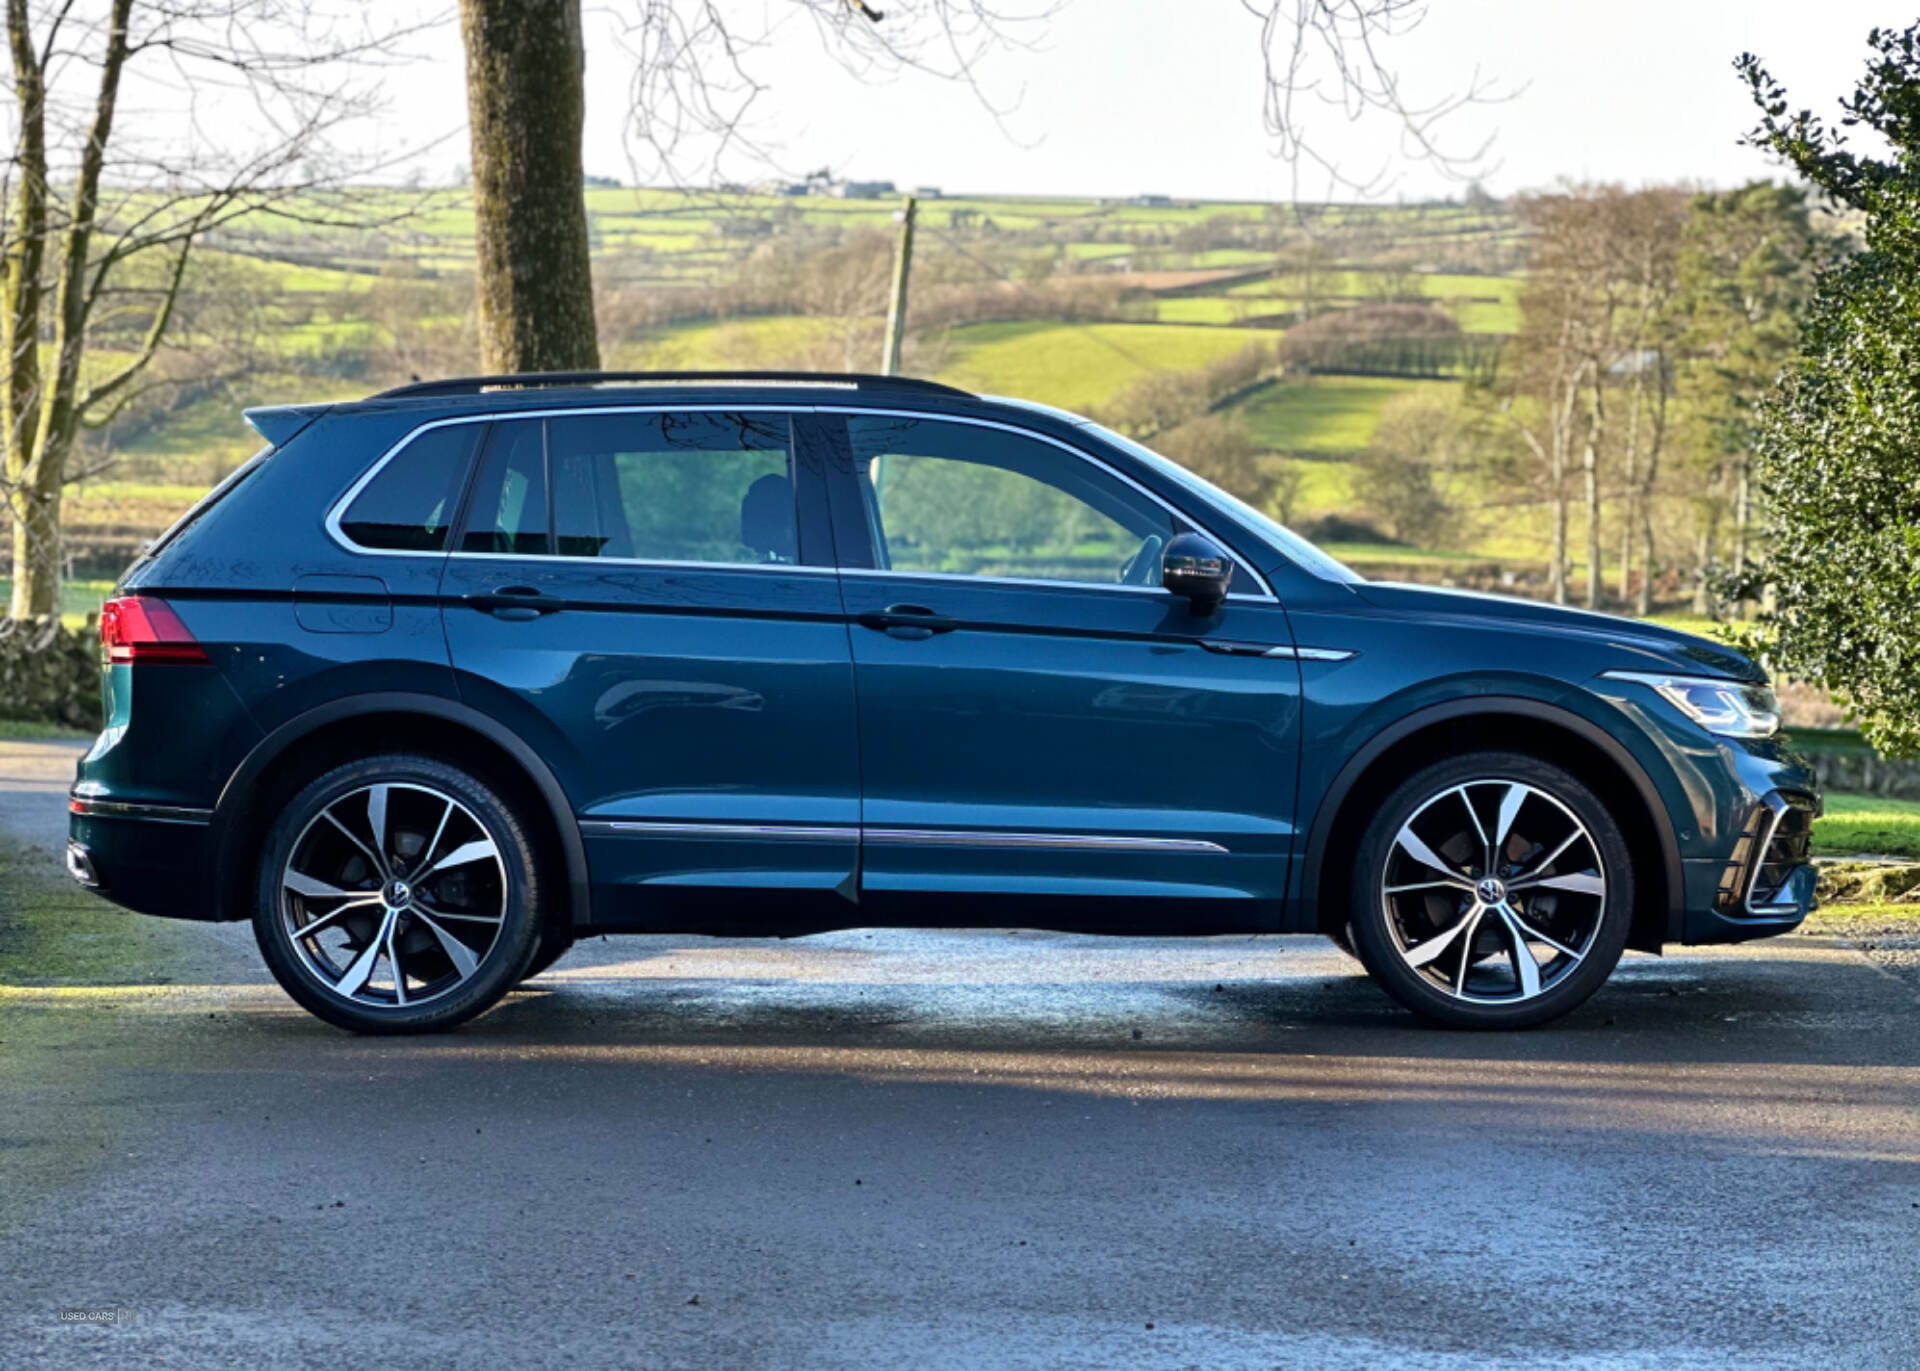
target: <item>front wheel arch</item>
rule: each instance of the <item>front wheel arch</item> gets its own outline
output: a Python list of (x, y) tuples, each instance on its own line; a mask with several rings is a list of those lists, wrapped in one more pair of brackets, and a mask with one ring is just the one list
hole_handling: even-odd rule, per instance
[(1491, 749), (1522, 752), (1572, 770), (1609, 805), (1636, 854), (1658, 852), (1658, 861), (1635, 855), (1636, 900), (1628, 947), (1658, 954), (1666, 942), (1679, 940), (1684, 919), (1684, 882), (1678, 844), (1671, 821), (1651, 779), (1627, 749), (1593, 723), (1567, 710), (1529, 698), (1478, 696), (1421, 709), (1379, 733), (1351, 758), (1329, 787), (1309, 832), (1300, 890), (1302, 910), (1295, 930), (1331, 935), (1346, 918), (1350, 894), (1350, 856), (1378, 803), (1412, 772), (1463, 752)]

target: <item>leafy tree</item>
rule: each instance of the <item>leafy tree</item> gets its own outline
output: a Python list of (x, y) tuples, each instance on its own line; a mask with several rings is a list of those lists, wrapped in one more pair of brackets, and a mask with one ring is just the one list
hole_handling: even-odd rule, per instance
[(1677, 288), (1667, 312), (1678, 360), (1675, 381), (1683, 440), (1692, 458), (1699, 510), (1696, 611), (1709, 613), (1708, 578), (1718, 525), (1730, 515), (1732, 526), (1730, 560), (1736, 575), (1746, 566), (1752, 506), (1751, 458), (1757, 439), (1760, 403), (1795, 351), (1823, 237), (1812, 227), (1804, 188), (1759, 181), (1737, 189), (1699, 194), (1692, 201), (1677, 253)]
[(1415, 392), (1395, 398), (1383, 410), (1371, 446), (1357, 461), (1357, 492), (1366, 508), (1398, 542), (1423, 547), (1439, 544), (1456, 514), (1443, 483), (1445, 477), (1464, 462), (1472, 438), (1469, 417), (1454, 397)]
[(1877, 745), (1894, 754), (1920, 753), (1920, 163), (1920, 24), (1901, 31), (1874, 30), (1867, 72), (1842, 106), (1841, 129), (1864, 126), (1883, 137), (1893, 154), (1885, 159), (1853, 151), (1846, 135), (1807, 110), (1790, 112), (1785, 90), (1751, 54), (1738, 62), (1763, 115), (1750, 140), (1781, 155), (1810, 183), (1863, 218), (1863, 250), (1821, 269), (1796, 356), (1761, 409), (1754, 457), (1765, 504), (1766, 581), (1775, 598), (1752, 638), (1781, 670), (1832, 690)]

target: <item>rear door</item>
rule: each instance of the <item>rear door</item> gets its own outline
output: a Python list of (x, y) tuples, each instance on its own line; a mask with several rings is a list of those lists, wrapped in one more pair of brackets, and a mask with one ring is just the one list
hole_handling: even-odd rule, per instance
[(802, 916), (808, 906), (839, 912), (853, 896), (858, 846), (858, 783), (851, 661), (819, 474), (796, 459), (789, 410), (740, 408), (579, 411), (493, 420), (442, 587), (447, 635), (461, 695), (529, 740), (554, 766), (580, 818), (590, 863), (596, 922), (636, 928), (703, 925), (749, 929)]
[[(1292, 854), (1300, 680), (1284, 612), (1255, 574), (1241, 568), (1226, 607), (1204, 620), (1159, 586), (1161, 549), (1193, 525), (1178, 510), (1072, 446), (1000, 424), (912, 414), (821, 412), (813, 419), (835, 478), (834, 514), (858, 689), (863, 789), (862, 900), (899, 899), (905, 921), (1029, 922), (1106, 927), (1165, 919), (1182, 928), (1275, 926)], [(1020, 914), (1012, 904), (1051, 906)]]

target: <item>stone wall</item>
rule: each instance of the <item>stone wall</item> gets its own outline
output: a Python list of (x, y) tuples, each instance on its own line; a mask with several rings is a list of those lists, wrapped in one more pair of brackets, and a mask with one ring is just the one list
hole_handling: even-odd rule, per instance
[(0, 625), (0, 717), (63, 725), (90, 731), (101, 727), (101, 659), (97, 625), (91, 615), (81, 629), (52, 626)]

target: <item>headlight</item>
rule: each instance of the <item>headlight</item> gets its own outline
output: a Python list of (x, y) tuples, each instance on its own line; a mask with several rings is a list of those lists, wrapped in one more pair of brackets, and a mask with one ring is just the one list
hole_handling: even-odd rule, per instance
[(1703, 728), (1720, 735), (1737, 738), (1767, 738), (1780, 728), (1779, 706), (1774, 691), (1766, 686), (1723, 679), (1611, 670), (1603, 674), (1610, 679), (1632, 681), (1651, 687)]

